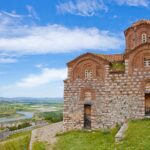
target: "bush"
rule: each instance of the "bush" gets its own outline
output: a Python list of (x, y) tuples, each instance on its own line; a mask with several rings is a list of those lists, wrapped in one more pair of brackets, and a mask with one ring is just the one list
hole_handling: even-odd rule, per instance
[(9, 130), (12, 131), (24, 128), (31, 126), (31, 124), (27, 122), (23, 123), (17, 126), (8, 127)]
[(52, 112), (44, 112), (40, 114), (39, 113), (39, 117), (44, 119), (45, 120), (49, 121), (53, 123), (62, 121), (63, 119), (63, 112), (61, 111), (54, 111)]
[(111, 71), (124, 71), (125, 69), (125, 64), (122, 62), (112, 62), (110, 66)]

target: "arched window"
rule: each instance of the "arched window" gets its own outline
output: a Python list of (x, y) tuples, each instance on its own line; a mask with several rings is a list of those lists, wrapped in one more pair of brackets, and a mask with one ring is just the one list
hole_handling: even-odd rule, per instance
[(91, 79), (92, 77), (92, 70), (88, 69), (86, 69), (85, 72), (85, 78), (87, 79)]
[(150, 58), (144, 58), (144, 66), (146, 67), (150, 67)]
[(141, 43), (142, 41), (142, 44), (147, 42), (147, 34), (145, 33), (143, 33), (141, 39), (142, 39)]

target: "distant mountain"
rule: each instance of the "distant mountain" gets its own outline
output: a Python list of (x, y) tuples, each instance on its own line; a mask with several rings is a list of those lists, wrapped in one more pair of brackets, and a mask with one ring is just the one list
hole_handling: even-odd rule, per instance
[(0, 103), (3, 102), (8, 102), (9, 103), (13, 101), (14, 102), (29, 103), (44, 103), (42, 102), (47, 103), (63, 103), (63, 98), (40, 98), (26, 97), (18, 97), (10, 98), (0, 97)]

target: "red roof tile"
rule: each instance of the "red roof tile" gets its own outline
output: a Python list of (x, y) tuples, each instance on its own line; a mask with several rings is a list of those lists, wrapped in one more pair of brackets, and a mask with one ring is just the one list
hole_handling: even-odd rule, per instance
[(98, 54), (94, 54), (105, 59), (111, 62), (114, 61), (123, 61), (124, 59), (124, 55), (122, 54), (114, 54), (110, 55)]

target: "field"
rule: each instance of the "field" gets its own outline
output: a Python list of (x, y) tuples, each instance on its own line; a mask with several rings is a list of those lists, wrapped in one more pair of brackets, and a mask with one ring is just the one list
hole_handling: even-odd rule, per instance
[(24, 101), (19, 100), (15, 101), (16, 100), (10, 101), (6, 101), (8, 100), (2, 101), (0, 99), (0, 123), (5, 122), (23, 120), (27, 119), (28, 120), (32, 120), (36, 121), (37, 120), (41, 120), (46, 117), (48, 118), (48, 115), (52, 112), (53, 112), (57, 111), (62, 113), (63, 105), (63, 101), (60, 101), (58, 98), (58, 102), (56, 101), (50, 100), (46, 99), (48, 100), (26, 100), (28, 101), (22, 100)]
[[(51, 123), (55, 122), (62, 121), (63, 117), (62, 113), (63, 107), (63, 101), (59, 99), (54, 99), (56, 100), (50, 99), (43, 100), (33, 99), (28, 100), (24, 99), (20, 99), (18, 100), (0, 100), (0, 124), (4, 125), (6, 124), (11, 126), (1, 127), (0, 130), (5, 130), (3, 129), (7, 128), (12, 131), (22, 128), (32, 125), (28, 123), (41, 121), (45, 121)], [(0, 141), (0, 150), (27, 150), (29, 146), (29, 143), (31, 135), (31, 131), (27, 131), (29, 132), (26, 132), (15, 134), (6, 139), (2, 141)], [(41, 142), (36, 142), (33, 149), (40, 150), (44, 150), (44, 144), (40, 143)], [(15, 126), (14, 123), (20, 123), (19, 125), (15, 124)]]
[(106, 131), (101, 130), (99, 131), (94, 131), (90, 132), (84, 131), (74, 131), (63, 134), (58, 136), (58, 141), (55, 146), (54, 150), (100, 150), (149, 150), (150, 148), (150, 120), (143, 119), (145, 120), (141, 120), (131, 121), (129, 123), (129, 127), (126, 133), (125, 139), (121, 142), (118, 144), (115, 143), (115, 135), (117, 131), (117, 129), (110, 130)]

